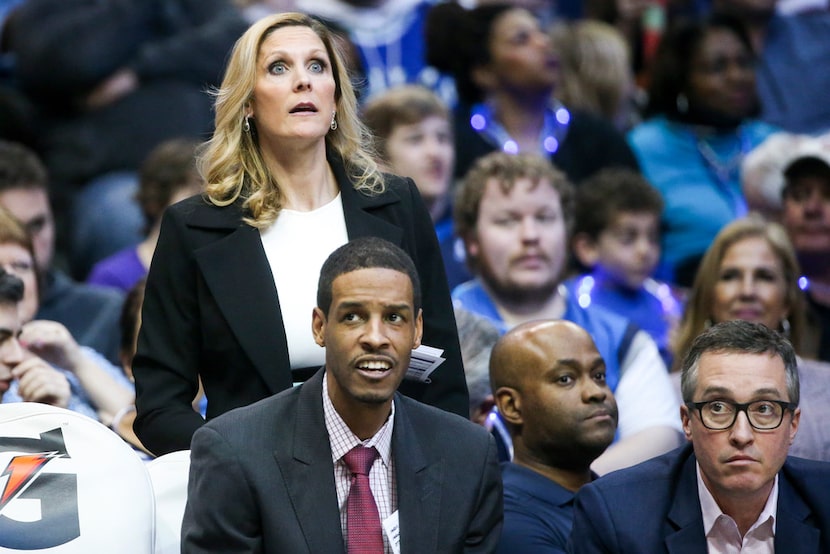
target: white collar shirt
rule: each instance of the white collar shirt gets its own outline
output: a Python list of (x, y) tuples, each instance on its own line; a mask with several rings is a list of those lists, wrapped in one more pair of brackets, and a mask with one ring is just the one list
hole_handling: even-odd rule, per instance
[(776, 475), (766, 503), (758, 518), (742, 538), (737, 525), (732, 517), (723, 513), (713, 496), (706, 486), (702, 478), (699, 464), (696, 464), (696, 470), (698, 491), (708, 552), (710, 554), (774, 554), (775, 520), (778, 496), (778, 476)]

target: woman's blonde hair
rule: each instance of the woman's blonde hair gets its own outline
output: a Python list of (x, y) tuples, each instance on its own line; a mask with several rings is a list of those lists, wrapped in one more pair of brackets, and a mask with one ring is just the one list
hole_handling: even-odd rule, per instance
[(585, 20), (569, 23), (563, 23), (553, 26), (550, 33), (552, 41), (559, 55), (562, 75), (561, 83), (557, 86), (556, 97), (569, 107), (582, 109), (614, 121), (618, 120), (633, 83), (630, 67), (630, 57), (628, 45), (619, 31), (611, 25), (600, 21)]
[(720, 276), (720, 267), (728, 249), (744, 239), (759, 237), (764, 239), (780, 262), (782, 266), (786, 290), (785, 299), (788, 309), (789, 337), (797, 352), (804, 349), (804, 342), (806, 338), (806, 306), (803, 292), (799, 287), (800, 267), (793, 247), (784, 228), (779, 224), (769, 221), (758, 215), (754, 214), (731, 222), (720, 231), (706, 252), (697, 271), (685, 310), (674, 341), (674, 369), (678, 370), (680, 362), (697, 336), (709, 325), (720, 322), (710, 320), (714, 299), (714, 290)]
[(206, 181), (206, 194), (209, 201), (218, 206), (229, 205), (242, 198), (249, 215), (244, 222), (258, 228), (264, 228), (273, 223), (282, 207), (283, 198), (279, 185), (268, 170), (257, 142), (254, 121), (250, 120), (250, 132), (246, 132), (243, 127), (257, 77), (257, 60), (262, 43), (275, 30), (291, 26), (309, 27), (323, 42), (331, 62), (335, 85), (337, 128), (328, 132), (326, 139), (327, 150), (341, 156), (347, 173), (354, 182), (355, 188), (367, 194), (376, 194), (384, 191), (384, 180), (372, 156), (370, 135), (359, 119), (356, 97), (347, 70), (332, 34), (322, 23), (305, 14), (289, 12), (269, 15), (252, 24), (237, 41), (231, 53), (221, 87), (215, 92), (215, 128), (213, 136), (202, 148), (199, 163), (200, 170)]

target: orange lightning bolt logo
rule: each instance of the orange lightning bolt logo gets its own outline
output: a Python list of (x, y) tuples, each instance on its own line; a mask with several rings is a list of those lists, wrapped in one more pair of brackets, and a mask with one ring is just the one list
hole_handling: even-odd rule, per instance
[(30, 483), (34, 480), (49, 460), (55, 457), (60, 457), (61, 454), (54, 452), (14, 456), (0, 476), (1, 477), (8, 476), (5, 486), (0, 497), (0, 511), (20, 492)]

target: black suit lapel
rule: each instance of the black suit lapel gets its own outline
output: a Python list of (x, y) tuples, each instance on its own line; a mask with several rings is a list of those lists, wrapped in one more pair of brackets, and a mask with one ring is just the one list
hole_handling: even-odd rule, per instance
[(707, 550), (706, 538), (704, 533), (702, 516), (697, 488), (696, 465), (696, 458), (691, 454), (685, 461), (678, 475), (678, 481), (672, 504), (668, 513), (668, 523), (674, 531), (667, 534), (665, 541), (669, 554), (699, 554)]
[(332, 455), (324, 419), (322, 404), (322, 370), (302, 385), (297, 404), (296, 417), (290, 427), (293, 444), (290, 448), (282, 448), (274, 454), (283, 476), (293, 508), (311, 553), (345, 553), (345, 548), (341, 528), (334, 478)]
[(789, 554), (816, 553), (820, 551), (820, 530), (808, 522), (811, 515), (810, 509), (790, 483), (784, 472), (779, 472), (779, 491), (778, 504), (776, 514), (775, 551)]
[(329, 160), (341, 190), (341, 196), (348, 235), (350, 240), (358, 237), (375, 236), (383, 238), (397, 245), (402, 247), (402, 229), (395, 225), (374, 215), (374, 212), (388, 205), (397, 203), (401, 201), (400, 197), (394, 192), (388, 189), (383, 194), (370, 196), (357, 191), (347, 177), (343, 165), (330, 156)]
[[(287, 342), (276, 290), (271, 270), (264, 252), (258, 230), (242, 223), (237, 218), (235, 229), (225, 237), (209, 244), (195, 252), (196, 261), (212, 294), (238, 341), (269, 388), (272, 394), (291, 387), (292, 383), (289, 367)], [(232, 266), (243, 271), (229, 271)]]
[(401, 539), (401, 552), (437, 552), (438, 542), (439, 517), (442, 509), (452, 509), (442, 505), (443, 460), (439, 459), (429, 460), (422, 449), (420, 438), (423, 434), (418, 434), (414, 423), (410, 419), (400, 395), (396, 393), (396, 409), (392, 443), (396, 476), (400, 533)]

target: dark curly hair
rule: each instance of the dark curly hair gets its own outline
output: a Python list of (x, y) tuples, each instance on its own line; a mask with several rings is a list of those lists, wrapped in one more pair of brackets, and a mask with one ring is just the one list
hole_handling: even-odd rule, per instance
[(466, 104), (473, 104), (483, 100), (483, 90), (472, 80), (472, 69), (488, 64), (491, 60), (489, 46), (493, 24), (504, 13), (518, 7), (507, 3), (486, 4), (469, 10), (452, 1), (435, 5), (429, 10), (425, 25), (426, 63), (454, 77), (459, 99)]
[[(751, 54), (753, 50), (748, 33), (742, 22), (734, 16), (715, 13), (703, 19), (679, 19), (666, 32), (661, 40), (654, 58), (648, 90), (648, 102), (644, 112), (645, 117), (664, 115), (670, 119), (681, 120), (689, 120), (694, 124), (694, 106), (689, 105), (689, 113), (683, 113), (678, 107), (678, 96), (688, 90), (693, 61), (702, 43), (711, 32), (718, 30), (725, 30), (733, 33)], [(760, 107), (756, 106), (755, 110), (750, 115), (757, 115)]]

